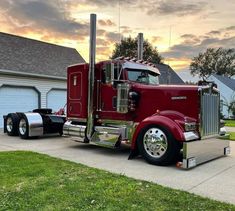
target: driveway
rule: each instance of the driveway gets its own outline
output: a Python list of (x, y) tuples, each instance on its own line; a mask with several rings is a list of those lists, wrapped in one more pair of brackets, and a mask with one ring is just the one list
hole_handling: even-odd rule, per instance
[(226, 131), (231, 132), (235, 132), (235, 127), (227, 127), (226, 125), (225, 129), (226, 127)]
[(23, 150), (28, 150), (46, 154), (51, 156), (84, 164), (93, 167), (128, 176), (133, 178), (150, 181), (156, 183), (169, 187), (183, 190), (203, 196), (218, 200), (235, 204), (235, 142), (231, 142), (232, 152), (230, 156), (221, 158), (207, 163), (190, 170), (186, 170), (178, 169), (174, 166), (164, 167), (154, 166), (146, 163), (142, 158), (138, 158), (131, 160), (127, 160), (129, 153), (129, 149), (118, 149), (120, 150), (108, 149), (99, 147), (75, 142), (69, 138), (61, 137), (45, 137), (40, 139), (28, 140), (22, 140), (17, 137), (9, 137), (0, 132), (0, 151)]

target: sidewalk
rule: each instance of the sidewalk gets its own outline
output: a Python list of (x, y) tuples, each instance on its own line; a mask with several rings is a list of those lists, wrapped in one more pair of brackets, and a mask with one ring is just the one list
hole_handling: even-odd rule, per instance
[(229, 127), (225, 126), (225, 127), (228, 133), (229, 132), (235, 132), (235, 127)]

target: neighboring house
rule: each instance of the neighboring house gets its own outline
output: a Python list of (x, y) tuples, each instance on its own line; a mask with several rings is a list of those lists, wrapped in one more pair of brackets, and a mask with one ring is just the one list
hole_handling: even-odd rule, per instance
[(159, 77), (159, 83), (162, 84), (184, 84), (184, 82), (177, 74), (169, 65), (161, 64), (156, 64), (156, 66), (159, 70), (161, 74)]
[(44, 108), (48, 107), (56, 111), (61, 108), (66, 104), (66, 91), (67, 87), (66, 84), (67, 66), (77, 63), (84, 63), (85, 61), (75, 49), (56, 45), (21, 37), (0, 32), (0, 128), (4, 127), (3, 126), (2, 116), (10, 112), (22, 111), (23, 112), (29, 111), (36, 108)]
[(228, 105), (233, 101), (231, 100), (235, 100), (235, 79), (229, 78), (227, 77), (214, 74), (215, 75), (211, 75), (208, 79), (208, 81), (213, 81), (217, 84), (219, 91), (220, 89), (221, 107), (221, 111), (223, 115), (227, 118), (233, 115), (230, 113), (228, 113)]

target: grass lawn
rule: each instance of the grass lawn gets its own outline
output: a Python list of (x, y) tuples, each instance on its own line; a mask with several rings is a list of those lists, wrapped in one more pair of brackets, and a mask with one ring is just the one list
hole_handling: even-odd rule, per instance
[(225, 126), (234, 127), (235, 127), (235, 120), (225, 120)]
[(228, 132), (229, 136), (230, 137), (226, 137), (220, 136), (221, 139), (227, 139), (231, 141), (235, 141), (235, 132)]
[(235, 210), (235, 206), (200, 197), (186, 192), (163, 187), (159, 185), (133, 179), (127, 177), (88, 167), (78, 164), (35, 153), (18, 151), (19, 152), (0, 152), (0, 210), (95, 210), (170, 210), (214, 210)]
[(235, 141), (235, 132), (229, 132), (230, 136), (230, 140), (231, 140)]

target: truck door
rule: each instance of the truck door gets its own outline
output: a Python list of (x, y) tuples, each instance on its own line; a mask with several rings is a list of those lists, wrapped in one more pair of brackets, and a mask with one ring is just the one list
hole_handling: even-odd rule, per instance
[(89, 68), (87, 64), (83, 64), (74, 66), (68, 68), (67, 92), (67, 116), (70, 117), (85, 119), (87, 118), (87, 107), (88, 87), (88, 74)]
[[(117, 89), (113, 84), (112, 78), (113, 79), (118, 79), (120, 73), (121, 65), (119, 64), (108, 63), (110, 64), (106, 64), (103, 69), (101, 84), (100, 89), (100, 96), (101, 100), (100, 104), (101, 104), (100, 108), (101, 110), (100, 115), (101, 113), (101, 118), (108, 119), (118, 115), (116, 114), (118, 114), (116, 110), (117, 102)], [(113, 64), (114, 68), (114, 75), (112, 76), (110, 71), (112, 67)], [(121, 77), (121, 75), (119, 79), (123, 78)]]

